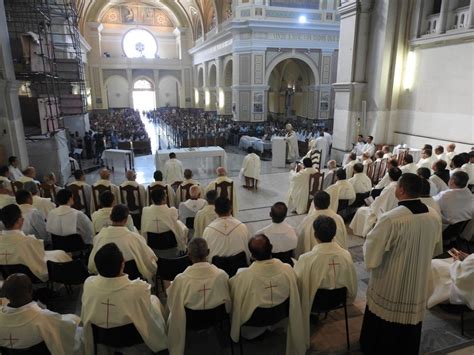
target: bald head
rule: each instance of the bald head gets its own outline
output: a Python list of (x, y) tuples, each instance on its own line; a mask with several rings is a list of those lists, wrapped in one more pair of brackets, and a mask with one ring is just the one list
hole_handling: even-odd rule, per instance
[(104, 168), (102, 170), (101, 168), (99, 175), (101, 179), (105, 180), (109, 180), (110, 176), (110, 171), (108, 169)]
[(335, 169), (337, 166), (337, 164), (335, 160), (329, 160), (327, 164), (328, 169)]
[(191, 186), (189, 191), (191, 199), (197, 199), (199, 198), (201, 194), (201, 191), (199, 187), (200, 186), (194, 185), (192, 186)]
[(249, 241), (248, 246), (253, 258), (258, 261), (267, 260), (272, 259), (272, 245), (269, 240), (264, 234), (259, 234), (252, 237)]
[(222, 167), (218, 167), (216, 170), (217, 175), (220, 176), (227, 176), (227, 174), (226, 169)]
[(31, 302), (33, 293), (32, 288), (32, 283), (28, 276), (24, 274), (13, 274), (8, 277), (4, 284), (3, 288), (6, 298), (10, 301), (9, 306), (16, 308), (23, 306)]
[(136, 179), (136, 174), (134, 170), (127, 170), (126, 175), (127, 180), (130, 181), (135, 181)]

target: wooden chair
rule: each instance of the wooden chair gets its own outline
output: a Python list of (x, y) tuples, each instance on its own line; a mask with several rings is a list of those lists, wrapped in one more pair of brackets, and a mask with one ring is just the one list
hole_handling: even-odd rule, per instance
[(42, 197), (51, 199), (51, 201), (55, 201), (56, 199), (56, 192), (55, 185), (48, 184), (46, 183), (42, 183), (40, 186), (40, 192)]
[[(218, 197), (224, 197), (229, 199), (231, 203), (231, 206), (233, 206), (233, 200), (234, 184), (232, 180), (232, 182), (222, 181), (221, 183), (217, 184), (215, 184), (215, 190)], [(238, 212), (232, 210), (232, 215), (236, 216), (234, 215)]]
[(153, 186), (152, 187), (148, 186), (148, 200), (149, 198), (148, 204), (150, 205), (154, 204), (153, 203), (151, 199), (151, 192), (155, 190), (163, 190), (165, 194), (166, 202), (169, 208), (170, 206), (171, 208), (170, 201), (170, 197), (169, 197), (167, 185), (163, 186), (158, 184)]
[(128, 208), (134, 222), (135, 227), (139, 230), (141, 229), (141, 216), (143, 207), (143, 203), (141, 199), (140, 191), (139, 186), (126, 185), (125, 187), (119, 186), (120, 192), (121, 200), (124, 201)]
[(310, 157), (312, 161), (313, 165), (313, 167), (317, 169), (319, 171), (321, 171), (321, 158), (322, 152), (318, 150), (311, 150), (311, 155)]
[(23, 183), (19, 181), (14, 181), (16, 182), (12, 182), (12, 190), (13, 194), (16, 194), (17, 191), (23, 189), (24, 184)]
[[(308, 202), (307, 209), (309, 210), (311, 203), (313, 200), (316, 193), (321, 190), (324, 179), (324, 173), (316, 172), (318, 173), (312, 174), (310, 175), (309, 182), (309, 189)], [(335, 178), (335, 173), (334, 176)]]
[(370, 179), (372, 182), (373, 185), (373, 178), (375, 170), (375, 165), (372, 161), (367, 167), (366, 174)]
[(385, 174), (387, 170), (387, 167), (388, 159), (382, 159), (379, 165), (379, 168), (377, 173), (375, 177), (376, 178), (376, 182), (373, 184), (376, 184), (382, 179)]
[(71, 207), (75, 209), (83, 212), (87, 215), (90, 216), (89, 206), (87, 202), (86, 194), (83, 186), (78, 185), (74, 184), (69, 184), (66, 188), (73, 192), (73, 199), (74, 203)]
[(182, 183), (182, 181), (176, 181), (172, 183), (171, 186), (172, 187), (175, 192)]
[(190, 199), (190, 188), (194, 185), (190, 183), (189, 184), (185, 184), (180, 186), (180, 201), (185, 201), (189, 199)]
[(402, 166), (405, 158), (409, 151), (408, 149), (398, 150), (397, 160), (398, 162), (398, 166)]
[(94, 206), (96, 211), (100, 209), (101, 207), (99, 199), (99, 197), (104, 191), (108, 191), (112, 192), (111, 186), (101, 185), (93, 185), (91, 186), (92, 190), (92, 195)]

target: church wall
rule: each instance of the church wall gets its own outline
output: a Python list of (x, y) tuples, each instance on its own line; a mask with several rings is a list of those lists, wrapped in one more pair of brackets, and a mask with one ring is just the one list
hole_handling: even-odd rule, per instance
[(131, 103), (129, 99), (129, 87), (127, 79), (121, 76), (113, 75), (106, 80), (105, 84), (107, 92), (107, 99), (109, 108), (121, 108), (130, 107)]
[(179, 83), (177, 79), (171, 76), (164, 76), (160, 81), (158, 88), (159, 92), (159, 96), (158, 107), (162, 107), (169, 106), (174, 107), (179, 106), (179, 99), (178, 95), (179, 89)]

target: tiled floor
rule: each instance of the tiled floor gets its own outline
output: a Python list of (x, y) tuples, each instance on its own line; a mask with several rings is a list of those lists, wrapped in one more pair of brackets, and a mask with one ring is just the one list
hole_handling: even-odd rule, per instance
[[(227, 163), (230, 176), (236, 181), (240, 210), (237, 217), (245, 223), (253, 233), (270, 223), (269, 208), (272, 204), (278, 201), (286, 201), (286, 196), (289, 180), (288, 169), (276, 169), (271, 167), (271, 162), (262, 161), (262, 177), (258, 191), (250, 191), (242, 188), (238, 176), (244, 154), (236, 154), (235, 147), (227, 156)], [(468, 343), (474, 339), (474, 314), (467, 316), (465, 336), (461, 336), (459, 316), (450, 315), (437, 308), (427, 312), (423, 327), (421, 353), (427, 353), (441, 351), (446, 348)], [(343, 312), (338, 311), (329, 314), (328, 318), (320, 321), (317, 325), (312, 327), (311, 349), (307, 354), (342, 354), (347, 352), (346, 347), (344, 319)], [(364, 270), (362, 250), (363, 239), (350, 235), (349, 248), (355, 262), (359, 280), (359, 286), (357, 298), (354, 304), (349, 307), (349, 324), (350, 330), (351, 352), (357, 353), (359, 348), (358, 341), (365, 304), (365, 296), (369, 274)], [(245, 353), (249, 354), (272, 353), (273, 355), (284, 354), (285, 348), (285, 337), (280, 330), (272, 333), (267, 333), (264, 338), (251, 343), (245, 342), (244, 347)], [(231, 354), (228, 345), (225, 350), (220, 347), (214, 334), (210, 332), (189, 335), (187, 343), (188, 354)], [(139, 182), (146, 184), (150, 183), (155, 169), (154, 157), (150, 155), (136, 158), (135, 164)], [(214, 176), (215, 162), (210, 161), (206, 163), (201, 161), (191, 167), (195, 173), (195, 178), (203, 184), (207, 184)], [(74, 296), (58, 300), (55, 305), (57, 309), (63, 312), (80, 312), (79, 289)], [(304, 216), (294, 216), (288, 217), (289, 223), (296, 227)], [(120, 183), (124, 178), (123, 172), (116, 171), (113, 176), (114, 183)], [(97, 179), (97, 172), (87, 175), (87, 181), (92, 182)], [(220, 340), (225, 344), (226, 339)]]

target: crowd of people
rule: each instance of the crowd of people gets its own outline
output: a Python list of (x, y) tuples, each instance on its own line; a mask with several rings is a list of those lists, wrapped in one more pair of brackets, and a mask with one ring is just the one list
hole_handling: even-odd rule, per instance
[[(288, 310), (286, 354), (304, 354), (310, 346), (310, 316), (319, 291), (345, 288), (347, 304), (352, 303), (357, 295), (358, 283), (356, 271), (348, 246), (348, 232), (364, 238), (364, 263), (370, 273), (366, 307), (360, 338), (363, 353), (377, 354), (391, 348), (398, 353), (417, 353), (420, 345), (421, 330), (426, 308), (445, 302), (464, 304), (474, 308), (474, 256), (453, 248), (452, 240), (443, 239), (443, 230), (459, 223), (466, 227), (473, 219), (472, 189), (474, 174), (474, 151), (457, 154), (451, 144), (446, 154), (437, 146), (435, 158), (429, 145), (424, 146), (421, 160), (415, 163), (409, 151), (403, 153), (403, 162), (388, 149), (376, 150), (371, 136), (361, 147), (350, 154), (342, 168), (337, 168), (334, 160), (327, 161), (328, 170), (317, 192), (310, 194), (310, 179), (322, 172), (321, 157), (313, 141), (307, 154), (290, 172), (288, 201), (275, 203), (270, 210), (271, 224), (252, 235), (247, 226), (238, 219), (239, 204), (236, 183), (222, 166), (218, 168), (214, 180), (203, 187), (172, 153), (162, 169), (154, 172), (153, 183), (146, 187), (136, 181), (136, 172), (129, 170), (123, 183), (115, 185), (108, 170), (102, 169), (96, 182), (89, 186), (82, 171), (75, 171), (75, 180), (63, 188), (55, 186), (52, 198), (41, 197), (33, 166), (20, 172), (17, 159), (11, 158), (9, 167), (0, 168), (0, 218), (3, 230), (0, 237), (0, 265), (22, 264), (28, 267), (32, 277), (44, 282), (50, 278), (46, 262), (67, 263), (72, 261), (70, 254), (55, 249), (55, 238), (78, 236), (91, 251), (84, 261), (91, 276), (84, 281), (80, 317), (49, 312), (33, 301), (31, 281), (26, 275), (14, 273), (5, 280), (4, 290), (7, 300), (0, 313), (0, 347), (26, 348), (43, 340), (52, 353), (92, 353), (94, 348), (93, 327), (111, 328), (133, 323), (148, 348), (155, 352), (168, 348), (171, 354), (183, 354), (185, 345), (187, 310), (209, 310), (221, 306), (231, 317), (231, 338), (236, 342), (242, 337), (252, 339), (264, 333), (267, 327), (249, 327), (245, 325), (257, 308), (285, 306)], [(249, 148), (241, 170), (245, 188), (258, 190), (261, 166), (259, 157)], [(180, 258), (186, 255), (189, 265), (171, 282), (159, 280), (158, 259)], [(289, 213), (305, 214), (304, 218), (295, 229), (286, 221)], [(164, 250), (156, 246), (157, 239), (166, 237), (174, 241)], [(387, 166), (376, 179), (370, 172), (382, 162)], [(296, 135), (291, 126), (286, 125), (286, 140)], [(35, 321), (18, 326), (25, 316), (24, 310)], [(452, 258), (432, 259), (450, 250)], [(161, 300), (152, 294), (152, 290), (166, 292)], [(326, 140), (322, 130), (318, 138)], [(34, 322), (44, 324), (47, 331)], [(12, 181), (23, 183), (20, 188)]]

